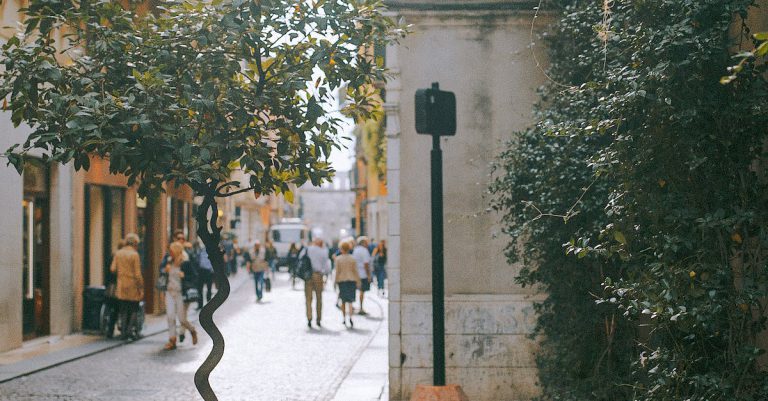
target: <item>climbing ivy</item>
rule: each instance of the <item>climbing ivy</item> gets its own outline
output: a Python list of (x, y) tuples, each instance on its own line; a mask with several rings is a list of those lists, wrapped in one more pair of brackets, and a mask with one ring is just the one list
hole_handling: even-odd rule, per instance
[(759, 12), (749, 0), (646, 0), (629, 2), (560, 0), (549, 3), (560, 18), (547, 34), (551, 62), (537, 111), (538, 124), (514, 135), (498, 158), (491, 191), (510, 241), (506, 251), (509, 261), (523, 264), (518, 283), (542, 288), (548, 298), (536, 306), (540, 316), (536, 332), (542, 346), (537, 359), (543, 400), (768, 400), (768, 375), (764, 373), (766, 334), (765, 301), (768, 296), (768, 182), (765, 171), (768, 86), (761, 74), (747, 74), (725, 86), (719, 82), (734, 62), (732, 55), (753, 44), (746, 18), (749, 12)]

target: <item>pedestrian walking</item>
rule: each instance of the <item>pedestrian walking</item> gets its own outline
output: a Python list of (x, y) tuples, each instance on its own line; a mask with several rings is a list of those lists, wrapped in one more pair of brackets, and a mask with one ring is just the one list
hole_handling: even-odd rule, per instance
[(322, 327), (321, 323), (322, 317), (322, 293), (324, 285), (324, 276), (330, 273), (330, 261), (328, 257), (328, 251), (323, 245), (322, 239), (317, 238), (310, 246), (306, 247), (306, 254), (309, 259), (312, 270), (312, 275), (305, 280), (305, 295), (307, 323), (308, 327), (312, 328), (312, 304), (313, 292), (315, 296), (316, 314), (316, 323), (317, 327)]
[[(117, 274), (111, 270), (112, 262), (115, 256), (113, 253), (108, 267), (105, 273), (105, 304), (106, 306), (105, 311), (107, 315), (106, 327), (104, 328), (106, 337), (109, 338), (113, 338), (114, 334), (114, 328), (117, 322), (119, 316), (120, 302), (116, 297), (117, 281)], [(125, 246), (125, 240), (119, 240), (117, 247), (117, 252)]]
[(268, 271), (269, 267), (265, 259), (265, 251), (261, 246), (260, 242), (258, 240), (254, 243), (253, 250), (249, 256), (248, 270), (252, 273), (254, 279), (256, 296), (256, 302), (260, 302), (263, 296), (265, 275)]
[(229, 259), (228, 257), (229, 268), (232, 275), (236, 275), (238, 272), (239, 263), (242, 263), (242, 253), (237, 238), (233, 238), (231, 241), (231, 249), (229, 252)]
[(386, 240), (382, 239), (377, 245), (372, 254), (373, 269), (375, 277), (376, 277), (377, 285), (380, 295), (385, 296), (385, 287), (387, 254)]
[(199, 294), (198, 303), (198, 310), (203, 308), (204, 304), (203, 292), (206, 288), (205, 299), (205, 303), (210, 302), (212, 295), (213, 273), (213, 268), (206, 249), (205, 247), (201, 247), (199, 251), (198, 258), (199, 267), (198, 272), (198, 296)]
[[(184, 250), (190, 265), (190, 270), (194, 274), (185, 274), (183, 281), (184, 285), (183, 300), (183, 315), (187, 317), (190, 305), (200, 300), (199, 281), (199, 260), (193, 248), (192, 243), (188, 242), (183, 242)], [(183, 327), (179, 336), (179, 342), (184, 342), (185, 338), (185, 330)]]
[(357, 244), (353, 250), (352, 256), (355, 258), (357, 265), (358, 272), (360, 276), (361, 282), (359, 298), (360, 303), (359, 314), (363, 316), (367, 314), (364, 309), (364, 302), (365, 292), (370, 291), (371, 269), (371, 256), (368, 250), (368, 244), (369, 240), (365, 235), (357, 238)]
[(352, 316), (356, 289), (360, 288), (361, 282), (359, 273), (357, 267), (357, 263), (354, 257), (349, 254), (352, 249), (352, 244), (349, 242), (342, 242), (339, 246), (341, 254), (337, 256), (335, 261), (336, 267), (335, 281), (338, 286), (339, 292), (339, 297), (341, 300), (341, 310), (343, 318), (343, 324), (347, 326), (347, 315), (349, 327), (354, 327)]
[[(190, 256), (184, 246), (187, 241), (185, 236), (183, 230), (178, 229), (173, 231), (173, 242), (179, 243), (183, 248), (183, 257), (185, 261), (189, 260)], [(160, 272), (163, 272), (166, 266), (169, 262), (171, 258), (170, 259), (170, 255), (167, 250), (161, 261), (160, 266)]]
[(269, 266), (272, 273), (278, 272), (277, 262), (278, 263), (277, 251), (272, 242), (268, 240), (265, 243), (265, 259)]
[(223, 252), (226, 269), (226, 273), (228, 277), (236, 272), (236, 264), (234, 247), (234, 243), (231, 239), (227, 238), (222, 241), (221, 244), (223, 248)]
[(295, 288), (296, 277), (298, 265), (299, 255), (301, 249), (296, 244), (292, 242), (290, 245), (287, 255), (287, 260), (289, 272), (290, 276), (291, 276), (292, 288)]
[(187, 317), (184, 313), (184, 297), (186, 292), (191, 288), (195, 273), (188, 260), (184, 260), (183, 254), (184, 250), (183, 246), (176, 241), (169, 246), (170, 261), (165, 268), (165, 273), (168, 277), (165, 298), (169, 335), (169, 340), (163, 349), (170, 350), (176, 349), (177, 333), (176, 322), (178, 321), (184, 329), (188, 329), (191, 333), (193, 345), (197, 344), (198, 339), (196, 330), (187, 319)]
[[(186, 288), (183, 294), (183, 312), (184, 316), (188, 316), (188, 311), (190, 304), (197, 301), (199, 292), (197, 289), (198, 285), (197, 272), (198, 268), (196, 266), (197, 261), (193, 253), (193, 248), (192, 243), (188, 242), (183, 230), (177, 228), (173, 233), (173, 242), (181, 245), (183, 250), (182, 255), (183, 261), (188, 261), (194, 274), (188, 275), (185, 281)], [(161, 262), (160, 269), (161, 274), (164, 272), (171, 259), (170, 253), (166, 252)], [(184, 342), (185, 338), (185, 329), (182, 328), (179, 338), (179, 342)]]
[(126, 245), (116, 252), (114, 257), (110, 265), (110, 271), (116, 274), (117, 278), (115, 292), (115, 297), (119, 302), (121, 325), (121, 339), (137, 338), (139, 333), (132, 329), (135, 328), (139, 304), (143, 300), (144, 294), (144, 282), (140, 264), (140, 258), (137, 251), (139, 242), (139, 237), (135, 234), (128, 234), (124, 241)]
[(331, 241), (331, 246), (328, 247), (328, 256), (331, 260), (331, 271), (333, 271), (336, 267), (336, 255), (340, 255), (339, 246), (339, 240), (337, 239), (333, 239), (335, 240)]

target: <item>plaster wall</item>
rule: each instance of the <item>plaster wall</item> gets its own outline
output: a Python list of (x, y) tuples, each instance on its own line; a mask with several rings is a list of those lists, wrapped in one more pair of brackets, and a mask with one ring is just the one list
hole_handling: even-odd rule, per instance
[[(417, 4), (404, 0), (393, 11), (413, 26), (413, 33), (398, 45), (387, 49), (386, 60), (395, 77), (387, 86), (388, 186), (389, 244), (390, 400), (408, 400), (417, 383), (430, 384), (432, 379), (431, 306), (431, 221), (429, 159), (432, 138), (415, 133), (413, 95), (417, 89), (429, 87), (432, 82), (439, 82), (442, 89), (454, 92), (457, 98), (457, 136), (442, 139), (444, 170), (446, 334), (447, 382), (461, 384), (471, 400), (529, 400), (537, 395), (534, 355), (537, 345), (527, 337), (536, 322), (532, 304), (539, 297), (534, 290), (521, 288), (513, 282), (519, 267), (507, 265), (503, 254), (506, 238), (501, 234), (497, 216), (488, 211), (489, 199), (485, 196), (491, 173), (490, 164), (504, 141), (511, 139), (514, 132), (532, 124), (532, 106), (537, 101), (536, 88), (543, 83), (544, 77), (532, 52), (536, 51), (538, 60), (545, 58), (539, 49), (530, 47), (533, 15), (529, 8), (503, 6), (484, 9), (482, 3), (468, 9), (442, 2), (421, 2)], [(545, 19), (539, 16), (534, 31), (540, 31)]]
[[(22, 326), (23, 268), (22, 261), (23, 257), (22, 248), (22, 214), (23, 182), (21, 177), (13, 167), (6, 167), (3, 162), (0, 166), (0, 185), (4, 188), (0, 193), (0, 204), (5, 205), (6, 209), (0, 222), (0, 352), (22, 346)], [(0, 149), (4, 150), (13, 144), (24, 140), (29, 131), (25, 129), (15, 129), (10, 120), (10, 113), (0, 113)]]

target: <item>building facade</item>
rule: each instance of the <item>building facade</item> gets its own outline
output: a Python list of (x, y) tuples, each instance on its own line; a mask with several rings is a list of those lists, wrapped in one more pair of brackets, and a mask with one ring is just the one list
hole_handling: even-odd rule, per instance
[(354, 214), (354, 230), (357, 235), (366, 235), (375, 241), (386, 238), (387, 234), (388, 220), (387, 193), (387, 178), (386, 157), (387, 153), (385, 131), (385, 126), (382, 113), (377, 120), (370, 120), (357, 124), (354, 132), (355, 136), (355, 161), (354, 168), (351, 172), (352, 185), (355, 193)]
[[(24, 173), (20, 176), (11, 166), (0, 166), (0, 200), (10, 208), (0, 223), (0, 290), (0, 352), (20, 347), (25, 340), (64, 335), (79, 331), (83, 326), (83, 292), (87, 287), (104, 285), (109, 263), (121, 239), (131, 232), (139, 234), (141, 240), (140, 251), (145, 279), (146, 308), (148, 313), (159, 313), (163, 311), (161, 300), (154, 288), (160, 262), (173, 230), (180, 229), (194, 238), (194, 208), (191, 188), (166, 185), (166, 191), (150, 199), (139, 198), (135, 187), (127, 186), (127, 177), (109, 174), (109, 161), (92, 157), (89, 171), (75, 171), (71, 165), (47, 164), (33, 154), (25, 163)], [(0, 3), (0, 18), (4, 27), (0, 32), (0, 41), (4, 41), (16, 32), (14, 28), (23, 17), (18, 10), (27, 4), (22, 0), (11, 0)], [(29, 126), (14, 127), (7, 112), (0, 114), (0, 151), (25, 140), (30, 131)]]
[(323, 183), (319, 188), (308, 183), (299, 188), (298, 197), (301, 207), (301, 217), (303, 221), (311, 230), (314, 238), (323, 238), (329, 244), (354, 234), (352, 226), (352, 217), (355, 200), (355, 194), (352, 190), (351, 183), (348, 172), (338, 172), (332, 182)]
[[(529, 1), (462, 2), (422, 0), (397, 0), (388, 2), (392, 12), (413, 26), (413, 32), (398, 45), (387, 48), (386, 63), (395, 77), (386, 86), (387, 175), (388, 187), (390, 391), (391, 400), (408, 400), (416, 384), (432, 384), (430, 165), (431, 138), (414, 132), (414, 92), (439, 81), (441, 89), (455, 92), (457, 100), (458, 128), (456, 137), (442, 138), (445, 235), (445, 324), (447, 381), (461, 385), (472, 401), (529, 400), (537, 395), (535, 363), (536, 343), (528, 337), (535, 323), (533, 304), (540, 296), (531, 288), (522, 288), (514, 282), (519, 267), (507, 265), (503, 252), (506, 240), (500, 231), (497, 216), (487, 211), (489, 202), (484, 195), (490, 180), (490, 163), (500, 149), (500, 143), (532, 123), (532, 107), (537, 100), (536, 89), (545, 79), (531, 51), (541, 60), (545, 56), (530, 46), (535, 4)], [(544, 17), (538, 17), (534, 29), (544, 24)]]

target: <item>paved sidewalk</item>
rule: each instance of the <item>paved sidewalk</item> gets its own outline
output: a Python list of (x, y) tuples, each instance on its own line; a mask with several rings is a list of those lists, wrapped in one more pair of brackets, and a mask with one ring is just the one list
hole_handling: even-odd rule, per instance
[[(131, 342), (117, 339), (107, 339), (102, 336), (77, 333), (71, 335), (59, 336), (50, 336), (26, 342), (20, 349), (13, 350), (0, 354), (0, 383), (5, 382), (69, 362), (83, 358), (124, 345)], [(144, 337), (151, 336), (167, 330), (166, 315), (146, 315), (144, 329), (142, 333)], [(233, 292), (246, 282), (250, 282), (249, 275), (243, 271), (239, 274), (230, 278), (230, 284)], [(190, 321), (196, 322), (198, 313), (190, 307)]]
[[(388, 317), (385, 311), (384, 317), (376, 332), (357, 361), (351, 368), (339, 387), (332, 401), (384, 401), (389, 399), (388, 375)], [(386, 300), (377, 299), (377, 301), (382, 302), (386, 309)]]

